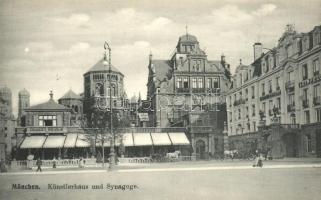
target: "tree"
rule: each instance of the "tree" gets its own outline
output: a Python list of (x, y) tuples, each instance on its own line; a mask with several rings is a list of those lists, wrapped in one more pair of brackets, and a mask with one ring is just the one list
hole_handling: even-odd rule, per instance
[[(128, 112), (121, 110), (113, 111), (112, 118), (112, 123), (113, 127), (112, 131), (113, 135), (110, 134), (110, 111), (103, 111), (98, 109), (94, 109), (94, 110), (90, 116), (86, 118), (87, 121), (90, 120), (90, 123), (83, 123), (84, 125), (91, 124), (91, 127), (83, 127), (85, 133), (85, 140), (91, 144), (92, 152), (95, 152), (96, 145), (98, 144), (101, 148), (102, 155), (100, 155), (102, 158), (103, 167), (105, 162), (105, 155), (104, 146), (107, 142), (111, 142), (112, 139), (116, 140), (117, 139), (121, 139), (122, 136), (119, 130), (122, 128), (130, 127), (130, 122)], [(97, 159), (98, 161), (98, 156), (101, 152), (98, 152)]]

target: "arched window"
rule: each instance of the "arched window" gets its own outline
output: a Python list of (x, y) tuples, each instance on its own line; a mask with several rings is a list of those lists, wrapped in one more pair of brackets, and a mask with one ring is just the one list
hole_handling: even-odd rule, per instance
[(77, 104), (74, 108), (75, 112), (79, 113), (78, 112), (78, 108)]

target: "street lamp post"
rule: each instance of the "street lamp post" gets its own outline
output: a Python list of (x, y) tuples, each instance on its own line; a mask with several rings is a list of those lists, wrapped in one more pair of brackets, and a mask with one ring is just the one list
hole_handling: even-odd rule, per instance
[[(109, 75), (109, 94), (110, 100), (109, 98), (110, 110), (110, 133), (111, 137), (110, 144), (111, 148), (110, 146), (109, 170), (113, 170), (113, 169), (115, 165), (115, 154), (114, 139), (115, 139), (113, 131), (113, 110), (112, 90), (112, 82), (111, 63), (111, 49), (108, 43), (106, 41), (104, 45), (105, 50), (109, 49), (108, 50), (108, 57)], [(105, 62), (107, 56), (105, 51), (105, 53)]]

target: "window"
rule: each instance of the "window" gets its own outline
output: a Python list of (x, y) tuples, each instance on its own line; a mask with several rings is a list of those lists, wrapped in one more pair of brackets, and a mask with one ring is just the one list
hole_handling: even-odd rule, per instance
[(268, 81), (269, 93), (272, 93), (272, 80), (270, 80)]
[(188, 78), (186, 77), (184, 77), (183, 82), (183, 86), (184, 88), (188, 88), (189, 87), (188, 84)]
[(212, 88), (212, 79), (211, 78), (207, 78), (207, 88)]
[(315, 85), (313, 88), (313, 97), (315, 98), (319, 96), (319, 92), (321, 88), (320, 89), (320, 85)]
[(304, 113), (305, 117), (305, 121), (307, 125), (308, 124), (310, 123), (310, 112), (309, 111), (305, 111)]
[(252, 99), (256, 98), (255, 97), (255, 86), (251, 86)]
[(312, 61), (314, 75), (319, 75), (320, 69), (320, 62), (318, 57), (317, 59), (313, 60), (313, 63)]
[(320, 36), (321, 36), (319, 32), (315, 32), (314, 35), (313, 39), (314, 43), (313, 41), (314, 45), (315, 46), (319, 44), (320, 44), (321, 38), (320, 40)]
[(271, 110), (272, 112), (273, 106), (273, 100), (269, 100), (269, 110)]
[(262, 110), (265, 115), (266, 112), (266, 103), (264, 101), (262, 104)]
[(274, 61), (272, 56), (270, 56), (269, 61), (269, 67), (270, 69), (274, 68)]
[(303, 90), (303, 100), (307, 100), (308, 98), (307, 99), (308, 95), (308, 88), (307, 88)]
[(308, 78), (308, 68), (307, 64), (303, 64), (305, 65), (302, 65), (302, 76), (303, 80), (309, 79)]
[(253, 131), (256, 131), (256, 122), (253, 122)]
[(179, 57), (179, 65), (183, 65), (183, 57)]
[(316, 110), (316, 116), (317, 122), (321, 122), (321, 108), (317, 109)]
[(177, 82), (176, 86), (177, 85), (176, 87), (178, 88), (182, 88), (182, 79), (183, 78), (179, 77), (178, 76), (177, 80), (176, 84)]
[(276, 90), (279, 90), (280, 88), (280, 86), (279, 81), (280, 77), (276, 77)]
[(289, 97), (289, 103), (290, 105), (294, 105), (294, 100), (295, 102), (294, 98), (294, 94), (290, 94)]
[(266, 95), (265, 94), (265, 84), (263, 82), (261, 86), (262, 92), (262, 96)]
[(41, 126), (57, 126), (57, 120), (56, 116), (49, 116), (45, 115), (47, 116), (38, 116), (38, 125)]
[(252, 107), (252, 116), (255, 116), (256, 115), (256, 111), (255, 104), (253, 104)]
[(294, 81), (295, 77), (294, 78), (294, 73), (295, 72), (291, 71), (289, 72), (288, 73), (288, 80), (290, 81)]
[(192, 80), (192, 86), (193, 88), (197, 88), (197, 80), (198, 79), (194, 78)]
[(281, 109), (281, 99), (279, 98), (277, 98), (277, 104), (276, 105), (279, 110)]
[(104, 93), (104, 88), (103, 84), (99, 83), (97, 83), (95, 89), (96, 96), (97, 95), (104, 96), (105, 92)]
[(213, 87), (215, 88), (219, 88), (219, 84), (220, 86), (219, 82), (219, 78), (213, 78)]
[(238, 109), (238, 119), (241, 119), (241, 109)]
[(203, 88), (204, 87), (203, 84), (203, 78), (198, 78), (198, 88)]
[(248, 96), (248, 89), (246, 87), (245, 92), (245, 97), (247, 100)]

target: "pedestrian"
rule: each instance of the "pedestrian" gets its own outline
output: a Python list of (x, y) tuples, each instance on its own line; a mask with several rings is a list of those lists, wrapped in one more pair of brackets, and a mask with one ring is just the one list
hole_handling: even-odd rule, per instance
[(56, 160), (54, 156), (53, 161), (53, 168), (56, 168)]
[(79, 163), (79, 168), (83, 168), (84, 166), (83, 158), (80, 158)]
[(36, 170), (38, 173), (39, 169), (41, 173), (42, 171), (41, 167), (42, 163), (42, 162), (40, 158), (38, 158), (37, 162), (36, 160), (37, 170)]

